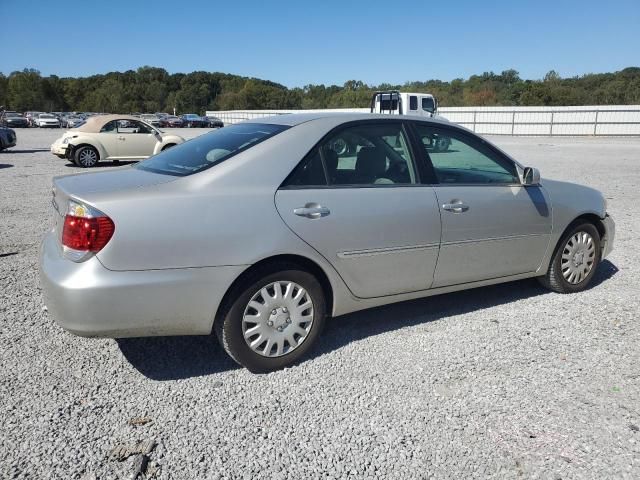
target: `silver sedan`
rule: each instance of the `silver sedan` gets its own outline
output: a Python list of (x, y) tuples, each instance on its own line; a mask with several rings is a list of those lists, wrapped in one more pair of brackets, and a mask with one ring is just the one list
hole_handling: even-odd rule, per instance
[[(229, 356), (252, 371), (271, 371), (294, 363), (308, 351), (321, 332), (325, 318), (385, 304), (536, 276), (547, 288), (564, 294), (587, 288), (600, 261), (612, 250), (615, 229), (602, 194), (588, 187), (543, 179), (535, 168), (525, 167), (484, 139), (467, 130), (444, 121), (405, 116), (317, 113), (279, 116), (238, 124), (200, 136), (130, 167), (105, 172), (57, 177), (53, 183), (54, 226), (43, 241), (40, 263), (42, 283), (49, 312), (62, 327), (78, 335), (116, 337), (215, 333)], [(436, 148), (445, 139), (450, 146), (446, 151)]]

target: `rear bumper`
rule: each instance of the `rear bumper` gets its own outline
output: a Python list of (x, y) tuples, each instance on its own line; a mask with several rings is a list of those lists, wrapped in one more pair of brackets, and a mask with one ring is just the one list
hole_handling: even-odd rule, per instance
[(606, 231), (604, 240), (604, 244), (602, 248), (602, 253), (601, 258), (605, 258), (612, 252), (614, 244), (615, 234), (615, 223), (612, 217), (607, 214), (604, 219), (603, 222)]
[(219, 304), (228, 287), (246, 267), (236, 266), (138, 271), (112, 271), (105, 268), (95, 256), (79, 264), (63, 258), (61, 248), (53, 232), (48, 232), (41, 246), (40, 261), (40, 277), (46, 305), (51, 316), (61, 327), (77, 335), (119, 338), (143, 336), (209, 334), (213, 324), (213, 319)]

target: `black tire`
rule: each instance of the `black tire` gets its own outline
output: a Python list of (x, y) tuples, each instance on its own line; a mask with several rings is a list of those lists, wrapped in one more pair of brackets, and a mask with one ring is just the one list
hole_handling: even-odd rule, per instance
[[(595, 273), (601, 258), (601, 240), (600, 235), (597, 229), (592, 223), (585, 221), (579, 221), (570, 226), (560, 240), (557, 245), (548, 270), (546, 275), (537, 278), (543, 286), (550, 290), (560, 293), (573, 293), (581, 291), (587, 288)], [(563, 274), (562, 257), (564, 251), (570, 239), (580, 232), (584, 232), (591, 236), (593, 240), (595, 252), (593, 258), (593, 264), (587, 275), (579, 283), (572, 283), (567, 280)]]
[[(279, 264), (254, 272), (240, 285), (230, 293), (214, 323), (214, 330), (219, 341), (222, 346), (232, 359), (254, 373), (263, 373), (284, 368), (295, 363), (311, 349), (323, 329), (326, 313), (325, 295), (322, 286), (314, 276), (293, 264)], [(305, 339), (292, 351), (281, 356), (267, 357), (254, 352), (245, 341), (242, 329), (245, 310), (252, 297), (264, 287), (276, 282), (287, 282), (294, 282), (306, 290), (313, 304), (313, 320), (309, 331)]]
[(89, 168), (93, 167), (98, 164), (99, 159), (99, 155), (98, 151), (94, 148), (90, 146), (83, 146), (75, 150), (73, 160), (75, 164), (79, 167), (84, 168)]

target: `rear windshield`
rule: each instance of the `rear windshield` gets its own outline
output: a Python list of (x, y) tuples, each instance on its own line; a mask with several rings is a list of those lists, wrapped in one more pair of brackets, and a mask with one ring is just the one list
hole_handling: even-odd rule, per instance
[(242, 123), (220, 129), (216, 131), (202, 135), (180, 145), (173, 147), (137, 164), (135, 168), (157, 173), (180, 176), (186, 176), (203, 171), (289, 128), (288, 126), (267, 124)]

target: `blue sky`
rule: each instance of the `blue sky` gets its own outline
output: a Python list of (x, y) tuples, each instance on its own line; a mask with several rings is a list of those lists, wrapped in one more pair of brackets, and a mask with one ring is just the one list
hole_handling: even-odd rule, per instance
[(172, 73), (200, 70), (225, 72), (268, 79), (289, 86), (301, 86), (312, 83), (341, 84), (352, 78), (374, 84), (433, 79), (449, 80), (491, 70), (497, 72), (513, 67), (525, 78), (541, 78), (552, 68), (564, 76), (619, 70), (628, 66), (640, 66), (640, 0), (578, 1), (573, 0), (447, 1), (354, 1), (342, 0), (288, 1), (110, 0), (106, 1), (26, 0), (0, 0), (0, 44), (0, 71), (6, 74), (27, 67), (39, 69), (44, 75), (82, 76), (149, 65), (162, 67)]

